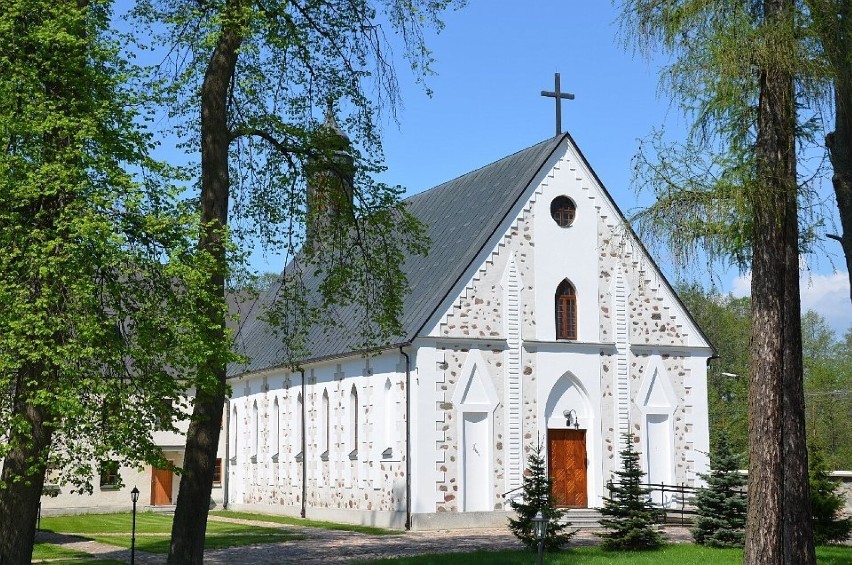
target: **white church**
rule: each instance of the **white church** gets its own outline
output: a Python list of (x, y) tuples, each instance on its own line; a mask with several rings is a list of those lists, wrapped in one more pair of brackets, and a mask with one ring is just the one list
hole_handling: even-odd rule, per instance
[[(427, 529), (506, 524), (509, 498), (518, 495), (529, 451), (541, 441), (559, 505), (569, 508), (601, 507), (607, 482), (615, 477), (625, 432), (632, 432), (650, 483), (694, 485), (708, 468), (707, 362), (714, 350), (630, 227), (570, 135), (561, 134), (406, 200), (407, 208), (425, 225), (432, 244), (429, 255), (408, 257), (405, 266), (411, 289), (405, 300), (402, 320), (405, 336), (370, 356), (346, 350), (347, 340), (318, 332), (309, 339), (310, 358), (302, 361), (303, 372), (287, 370), (279, 339), (256, 312), (246, 318), (237, 343), (248, 362), (228, 369), (232, 395), (228, 405), (222, 459), (223, 496), (228, 508), (401, 528)], [(270, 298), (262, 296), (252, 308), (263, 308)]]

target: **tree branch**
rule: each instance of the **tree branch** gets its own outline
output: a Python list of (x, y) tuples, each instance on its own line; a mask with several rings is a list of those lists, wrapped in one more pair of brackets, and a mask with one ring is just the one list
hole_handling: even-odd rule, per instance
[(308, 154), (309, 150), (296, 146), (290, 146), (283, 143), (266, 131), (254, 128), (237, 128), (230, 133), (229, 140), (231, 142), (241, 137), (258, 137), (268, 142), (280, 153), (284, 155), (299, 154)]

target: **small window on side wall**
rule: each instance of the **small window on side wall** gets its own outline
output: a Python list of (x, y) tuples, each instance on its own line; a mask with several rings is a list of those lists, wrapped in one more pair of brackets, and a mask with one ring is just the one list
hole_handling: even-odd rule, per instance
[(556, 338), (564, 340), (577, 340), (577, 301), (575, 287), (566, 279), (561, 282), (556, 291), (555, 298), (556, 332)]
[(101, 463), (99, 468), (100, 480), (100, 488), (113, 489), (120, 487), (119, 465), (117, 461), (108, 460)]
[(222, 458), (217, 458), (215, 462), (214, 470), (213, 475), (213, 479), (212, 481), (214, 486), (221, 486), (222, 478)]
[(576, 205), (571, 199), (563, 195), (564, 196), (559, 196), (552, 201), (550, 207), (551, 215), (555, 222), (561, 227), (565, 228), (570, 226), (574, 221), (576, 213)]

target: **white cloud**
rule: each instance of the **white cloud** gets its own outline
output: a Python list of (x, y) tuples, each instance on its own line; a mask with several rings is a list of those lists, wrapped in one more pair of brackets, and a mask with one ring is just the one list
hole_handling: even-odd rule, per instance
[(731, 292), (736, 297), (750, 296), (751, 278), (751, 270), (746, 273), (738, 276), (734, 278), (731, 284)]
[[(800, 279), (802, 311), (812, 310), (824, 317), (840, 338), (852, 325), (852, 302), (850, 302), (849, 279), (848, 272), (839, 272), (828, 274), (817, 274), (810, 272), (803, 272)], [(750, 295), (751, 271), (747, 273), (736, 277), (731, 281), (731, 292), (738, 297)]]

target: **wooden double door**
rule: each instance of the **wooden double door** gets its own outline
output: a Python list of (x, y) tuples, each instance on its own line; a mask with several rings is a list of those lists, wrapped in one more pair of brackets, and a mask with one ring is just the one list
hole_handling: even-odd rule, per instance
[(571, 508), (584, 508), (588, 507), (587, 488), (587, 473), (586, 430), (557, 429), (548, 429), (548, 454), (549, 474), (553, 483), (552, 490), (557, 506)]

